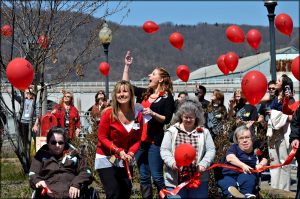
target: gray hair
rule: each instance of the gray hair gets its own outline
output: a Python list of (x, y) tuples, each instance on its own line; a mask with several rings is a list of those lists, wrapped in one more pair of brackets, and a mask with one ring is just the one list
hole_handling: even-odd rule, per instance
[(233, 142), (236, 144), (238, 144), (237, 136), (238, 134), (249, 130), (251, 133), (251, 136), (253, 143), (255, 139), (255, 136), (253, 132), (253, 131), (250, 130), (251, 129), (244, 125), (241, 126), (237, 127), (235, 131), (234, 130), (233, 138)]
[(187, 97), (182, 103), (179, 107), (176, 113), (174, 115), (171, 124), (180, 123), (182, 123), (182, 115), (185, 113), (190, 113), (190, 112), (195, 114), (196, 118), (195, 122), (195, 126), (203, 126), (205, 122), (204, 114), (201, 103), (200, 103), (198, 99), (194, 97), (191, 98)]

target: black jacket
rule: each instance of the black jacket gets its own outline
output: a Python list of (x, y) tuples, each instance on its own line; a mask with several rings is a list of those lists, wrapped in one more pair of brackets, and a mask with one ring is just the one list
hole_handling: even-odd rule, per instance
[[(155, 145), (160, 146), (162, 142), (164, 134), (164, 125), (169, 124), (172, 118), (175, 108), (175, 104), (174, 99), (171, 93), (166, 94), (168, 95), (160, 96), (151, 104), (150, 109), (155, 112), (166, 117), (165, 121), (162, 123), (159, 122), (153, 118), (148, 122), (147, 136), (153, 139)], [(137, 102), (140, 103), (143, 101), (142, 96), (143, 93), (146, 92), (146, 88), (142, 88), (134, 87), (135, 96), (137, 97)]]
[[(290, 126), (291, 130), (290, 137), (290, 144), (293, 140), (297, 139), (300, 140), (300, 107), (299, 105), (294, 115), (293, 116)], [(296, 154), (298, 160), (299, 158), (300, 160), (300, 153), (298, 148), (297, 156)]]

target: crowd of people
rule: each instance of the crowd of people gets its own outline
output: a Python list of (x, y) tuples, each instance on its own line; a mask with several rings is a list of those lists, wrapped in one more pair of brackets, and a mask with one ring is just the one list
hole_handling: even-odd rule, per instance
[[(256, 198), (259, 174), (252, 171), (261, 169), (265, 166), (279, 164), (287, 158), (292, 147), (299, 148), (299, 107), (293, 111), (289, 105), (296, 101), (293, 97), (293, 82), (287, 75), (283, 75), (275, 82), (271, 80), (268, 84), (268, 92), (257, 107), (248, 103), (241, 89), (235, 90), (229, 102), (227, 110), (224, 104), (224, 93), (218, 89), (213, 90), (210, 101), (205, 99), (206, 89), (203, 85), (196, 85), (194, 98), (186, 92), (180, 92), (174, 101), (173, 87), (170, 75), (163, 67), (157, 67), (148, 75), (149, 83), (148, 88), (141, 88), (130, 85), (129, 74), (133, 64), (133, 58), (129, 50), (125, 56), (125, 63), (122, 80), (118, 81), (114, 87), (110, 104), (102, 89), (95, 96), (95, 104), (92, 108), (91, 115), (98, 126), (98, 141), (95, 159), (95, 168), (100, 178), (107, 198), (130, 198), (132, 191), (133, 164), (135, 160), (138, 168), (141, 196), (145, 199), (154, 197), (153, 184), (156, 188), (158, 193), (165, 190), (171, 191), (192, 176), (199, 176), (200, 186), (192, 188), (183, 186), (177, 194), (167, 194), (166, 198), (208, 198), (208, 193), (210, 173), (208, 169), (214, 162), (217, 151), (214, 141), (225, 132), (224, 123), (229, 119), (240, 125), (228, 132), (228, 140), (231, 144), (223, 158), (225, 164), (238, 168), (242, 171), (223, 168), (215, 180), (224, 197)], [(64, 150), (68, 149), (67, 139), (71, 140), (80, 133), (80, 118), (77, 110), (74, 105), (72, 93), (64, 92), (60, 103), (54, 107), (51, 113), (55, 115), (58, 120), (58, 127), (52, 128), (47, 135), (47, 143), (37, 153), (32, 162), (30, 173), (30, 183), (33, 188), (48, 188), (47, 197), (66, 197), (75, 198), (80, 195), (80, 185), (91, 183), (91, 172), (86, 163), (84, 156), (74, 155), (65, 155)], [(274, 169), (270, 169), (271, 177), (271, 187), (285, 190), (289, 190), (291, 181), (291, 167), (288, 165)], [(176, 147), (184, 143), (188, 143), (196, 150), (196, 156), (189, 166), (179, 166), (174, 156)], [(261, 140), (257, 139), (257, 130), (254, 125), (258, 123), (267, 125), (267, 147), (262, 147)], [(296, 198), (300, 198), (298, 182)], [(299, 152), (296, 158), (299, 162)]]

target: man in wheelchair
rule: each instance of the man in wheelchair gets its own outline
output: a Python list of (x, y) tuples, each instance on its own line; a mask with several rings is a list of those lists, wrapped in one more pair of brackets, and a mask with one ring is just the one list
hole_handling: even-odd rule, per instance
[(254, 169), (259, 169), (266, 165), (268, 162), (266, 157), (268, 156), (268, 151), (266, 150), (261, 151), (259, 148), (256, 148), (256, 143), (254, 146), (255, 139), (255, 135), (251, 133), (248, 127), (244, 126), (239, 126), (235, 131), (233, 137), (234, 144), (227, 151), (225, 163), (229, 165), (235, 166), (241, 168), (244, 172), (240, 172), (226, 168), (222, 168), (222, 173), (223, 177), (216, 182), (221, 189), (224, 197), (229, 198), (233, 197), (238, 198), (256, 198), (255, 192), (258, 181), (259, 174), (251, 172)]
[(70, 146), (67, 142), (67, 136), (63, 128), (52, 127), (47, 135), (47, 142), (37, 153), (33, 159), (30, 169), (29, 178), (30, 186), (34, 189), (41, 190), (37, 192), (36, 198), (78, 198), (82, 195), (81, 190), (81, 186), (87, 187), (92, 181), (92, 176), (91, 171), (88, 167), (85, 158), (78, 153), (76, 149), (70, 150)]

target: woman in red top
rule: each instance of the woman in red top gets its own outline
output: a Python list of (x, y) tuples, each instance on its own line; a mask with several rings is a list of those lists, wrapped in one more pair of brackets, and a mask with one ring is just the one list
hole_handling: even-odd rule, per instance
[(132, 166), (132, 160), (140, 145), (140, 141), (142, 132), (142, 127), (143, 121), (141, 112), (135, 111), (135, 100), (132, 85), (127, 81), (121, 80), (115, 86), (112, 95), (112, 106), (104, 110), (98, 129), (98, 142), (95, 161), (95, 168), (99, 174), (101, 182), (103, 184), (107, 199), (112, 198), (116, 199), (121, 198), (130, 198), (132, 188), (131, 177), (133, 171)]
[(74, 135), (79, 136), (80, 130), (80, 117), (77, 108), (74, 106), (73, 101), (73, 96), (71, 92), (66, 91), (62, 93), (64, 94), (64, 95), (59, 104), (56, 105), (51, 112), (57, 119), (58, 125), (59, 126), (66, 129), (67, 130), (69, 139), (71, 140), (76, 136)]

